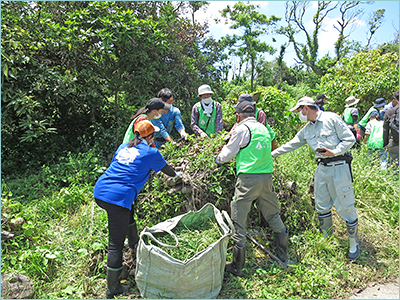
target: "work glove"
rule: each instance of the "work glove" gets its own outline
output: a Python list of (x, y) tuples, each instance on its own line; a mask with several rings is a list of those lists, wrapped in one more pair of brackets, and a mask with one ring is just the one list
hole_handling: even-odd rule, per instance
[(174, 183), (177, 183), (182, 180), (183, 173), (181, 172), (176, 172), (176, 174), (172, 179)]
[(185, 131), (182, 131), (181, 134), (180, 133), (182, 139), (187, 140), (188, 135), (187, 134)]
[(357, 138), (356, 136), (357, 140), (361, 140), (360, 130), (356, 130), (356, 132)]
[(203, 139), (206, 138), (208, 138), (208, 136), (205, 132), (201, 132), (200, 135)]

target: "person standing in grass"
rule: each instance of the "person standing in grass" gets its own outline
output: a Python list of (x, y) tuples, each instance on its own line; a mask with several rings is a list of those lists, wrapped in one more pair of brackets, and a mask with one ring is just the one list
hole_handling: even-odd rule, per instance
[(110, 165), (102, 176), (97, 181), (94, 188), (94, 197), (98, 205), (107, 211), (108, 219), (109, 240), (108, 245), (107, 276), (107, 289), (106, 294), (107, 298), (111, 298), (115, 295), (121, 294), (129, 290), (129, 286), (120, 284), (120, 277), (123, 267), (123, 257), (122, 253), (126, 235), (128, 238), (128, 242), (133, 258), (136, 256), (136, 246), (139, 240), (134, 213), (135, 215), (134, 203), (153, 169), (156, 173), (160, 171), (169, 176), (173, 177), (174, 182), (178, 180), (183, 173), (176, 172), (168, 165), (158, 149), (150, 146), (153, 143), (155, 132), (159, 130), (149, 120), (139, 121), (135, 126), (135, 137), (128, 142), (121, 144), (115, 153)]
[(385, 113), (384, 117), (383, 134), (384, 143), (383, 144), (384, 148), (388, 151), (390, 159), (390, 164), (395, 163), (398, 167), (399, 161), (399, 90), (393, 93), (392, 105), (393, 107), (388, 109)]
[[(158, 98), (152, 98), (147, 102), (146, 106), (138, 110), (136, 114), (131, 118), (132, 120), (124, 136), (123, 143), (127, 143), (135, 137), (135, 125), (139, 122), (144, 120), (148, 120), (150, 121), (154, 119), (158, 119), (167, 111), (171, 108), (171, 106)], [(154, 141), (151, 147), (155, 147)]]
[(278, 258), (286, 265), (293, 262), (289, 261), (287, 253), (288, 243), (288, 232), (280, 217), (280, 208), (276, 194), (273, 190), (273, 181), (272, 177), (273, 167), (273, 163), (271, 155), (271, 150), (275, 144), (275, 134), (268, 124), (264, 125), (258, 122), (255, 118), (255, 109), (253, 103), (248, 101), (241, 101), (236, 106), (236, 116), (238, 124), (229, 141), (222, 149), (216, 159), (216, 164), (222, 164), (231, 161), (236, 155), (236, 167), (237, 179), (235, 187), (235, 200), (231, 202), (231, 216), (235, 229), (235, 233), (232, 238), (235, 244), (233, 250), (233, 261), (226, 263), (226, 270), (236, 276), (243, 276), (243, 269), (245, 262), (246, 224), (247, 216), (254, 201), (267, 222), (274, 232)]
[(315, 205), (324, 237), (329, 237), (333, 235), (331, 207), (334, 205), (339, 216), (346, 221), (350, 247), (348, 254), (349, 260), (356, 260), (360, 254), (360, 250), (358, 234), (358, 217), (356, 209), (354, 205), (355, 199), (353, 190), (351, 168), (350, 164), (352, 159), (351, 155), (348, 151), (354, 144), (356, 140), (353, 134), (340, 116), (332, 112), (326, 112), (318, 110), (315, 102), (312, 98), (305, 96), (298, 100), (296, 106), (289, 110), (292, 112), (297, 112), (301, 121), (308, 122), (296, 135), (292, 140), (276, 149), (272, 153), (272, 157), (276, 158), (280, 155), (293, 151), (306, 144), (315, 152), (315, 157), (318, 164), (315, 174), (314, 187)]
[(361, 136), (358, 124), (359, 112), (358, 108), (355, 107), (360, 100), (360, 99), (353, 97), (355, 96), (350, 96), (345, 100), (346, 104), (345, 109), (343, 113), (343, 119), (351, 131), (354, 135), (356, 139), (358, 144), (360, 144), (361, 138)]
[(368, 150), (369, 148), (368, 156), (372, 156), (376, 152), (381, 162), (381, 171), (387, 168), (388, 157), (387, 153), (383, 147), (383, 122), (380, 118), (379, 113), (375, 111), (371, 113), (369, 119), (371, 120), (367, 124), (365, 133), (364, 140), (367, 144)]
[(191, 120), (191, 127), (194, 133), (204, 138), (210, 137), (212, 134), (215, 135), (221, 133), (223, 129), (223, 120), (222, 107), (220, 103), (212, 99), (212, 94), (214, 94), (209, 85), (203, 84), (198, 89), (198, 96), (202, 99), (192, 107)]
[(187, 134), (185, 128), (183, 124), (180, 110), (172, 105), (174, 100), (174, 95), (172, 91), (168, 88), (164, 88), (160, 90), (157, 96), (167, 104), (171, 108), (163, 114), (160, 119), (152, 119), (151, 122), (156, 126), (160, 128), (160, 132), (156, 133), (155, 138), (155, 144), (158, 149), (166, 142), (173, 142), (171, 135), (170, 135), (174, 126), (180, 135), (182, 139), (187, 139)]
[(387, 105), (384, 98), (379, 98), (375, 100), (375, 103), (368, 111), (359, 122), (358, 125), (360, 129), (361, 135), (364, 136), (365, 132), (365, 127), (369, 120), (370, 113), (374, 111), (379, 112), (378, 109), (381, 108), (383, 109), (384, 106)]

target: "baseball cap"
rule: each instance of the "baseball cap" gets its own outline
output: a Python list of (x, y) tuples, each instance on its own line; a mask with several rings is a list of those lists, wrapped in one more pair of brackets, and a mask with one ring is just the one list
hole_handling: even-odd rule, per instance
[(155, 132), (159, 132), (160, 131), (159, 127), (153, 125), (150, 121), (146, 120), (144, 120), (139, 122), (138, 122), (135, 127), (135, 131), (139, 132), (140, 136), (144, 138), (151, 134)]
[(247, 113), (247, 112), (251, 113), (253, 112), (254, 114), (255, 110), (254, 103), (253, 103), (249, 101), (240, 101), (236, 106), (236, 113)]
[(290, 109), (288, 109), (292, 112), (296, 111), (300, 106), (305, 106), (303, 105), (312, 106), (316, 106), (316, 102), (310, 97), (306, 96), (304, 96), (297, 101), (296, 106)]
[(168, 103), (166, 103), (159, 98), (151, 98), (147, 103), (145, 107), (149, 109), (150, 111), (153, 110), (157, 110), (162, 109), (169, 110), (170, 108), (168, 105)]
[(251, 102), (253, 105), (256, 104), (253, 100), (253, 97), (249, 94), (241, 94), (238, 99), (238, 101), (239, 103), (244, 101)]

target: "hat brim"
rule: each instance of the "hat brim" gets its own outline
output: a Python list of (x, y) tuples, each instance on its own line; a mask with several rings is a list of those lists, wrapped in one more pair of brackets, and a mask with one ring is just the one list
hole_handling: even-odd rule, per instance
[(376, 104), (375, 103), (374, 108), (376, 108), (382, 107), (388, 104), (385, 102), (381, 104)]
[(294, 112), (302, 105), (297, 104), (296, 106), (290, 109), (289, 110), (289, 111)]
[(208, 94), (214, 94), (214, 92), (212, 91), (207, 91), (209, 92), (205, 92), (201, 94), (198, 94), (199, 98), (201, 95)]
[(345, 106), (346, 108), (356, 105), (360, 100), (361, 99), (356, 99), (355, 102), (354, 102), (351, 104), (346, 104)]

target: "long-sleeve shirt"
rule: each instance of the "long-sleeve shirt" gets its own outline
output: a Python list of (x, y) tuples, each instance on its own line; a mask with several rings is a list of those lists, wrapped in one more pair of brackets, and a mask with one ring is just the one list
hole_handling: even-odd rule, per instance
[[(220, 153), (217, 157), (218, 162), (222, 164), (231, 161), (237, 154), (240, 150), (248, 145), (250, 141), (251, 136), (249, 128), (244, 124), (251, 123), (257, 123), (258, 121), (253, 117), (249, 117), (239, 123), (239, 124), (233, 132), (228, 144), (223, 147)], [(275, 134), (271, 127), (266, 123), (266, 127), (270, 134), (273, 140), (275, 138)]]
[[(213, 101), (213, 104), (216, 105), (216, 111), (215, 130), (216, 134), (218, 134), (222, 132), (223, 128), (223, 122), (222, 107), (220, 103), (216, 101)], [(200, 115), (198, 110), (197, 105), (194, 105), (192, 109), (191, 120), (191, 127), (194, 133), (198, 135), (204, 131), (198, 126), (199, 122), (199, 115)]]
[(322, 155), (317, 153), (315, 149), (324, 147), (333, 152), (334, 156), (344, 155), (353, 145), (356, 141), (355, 137), (340, 116), (335, 113), (319, 111), (316, 121), (310, 121), (300, 130), (292, 140), (272, 152), (272, 156), (275, 157), (292, 151), (306, 144), (316, 153), (314, 158), (326, 158)]
[(152, 119), (151, 122), (156, 126), (160, 128), (160, 131), (155, 134), (155, 138), (161, 138), (161, 137), (165, 139), (171, 132), (174, 125), (176, 129), (178, 132), (182, 129), (186, 129), (185, 128), (183, 124), (180, 110), (176, 107), (172, 106), (168, 112), (167, 114), (162, 114), (161, 118), (159, 119)]

